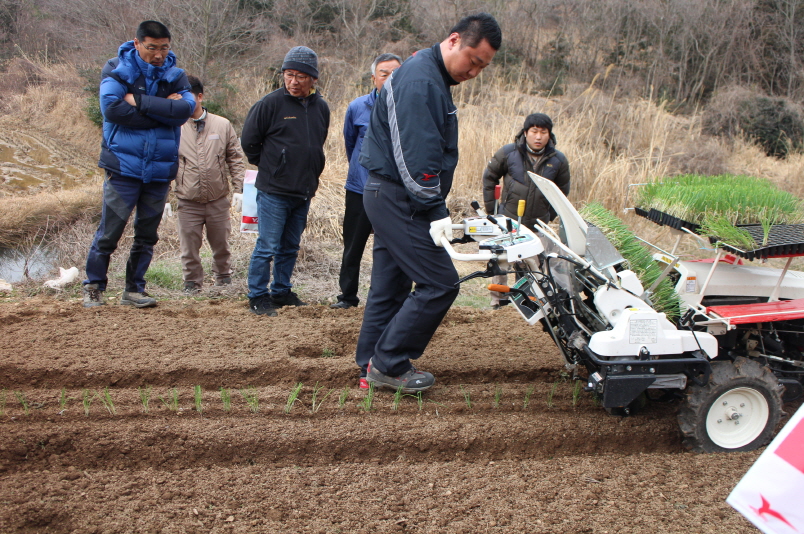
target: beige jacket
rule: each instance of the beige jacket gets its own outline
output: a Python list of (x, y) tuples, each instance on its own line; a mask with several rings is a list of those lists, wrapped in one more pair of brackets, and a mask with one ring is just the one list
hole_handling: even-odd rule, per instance
[(175, 183), (175, 193), (178, 198), (203, 203), (215, 201), (227, 195), (230, 190), (228, 181), (231, 177), (231, 190), (236, 193), (242, 193), (245, 168), (239, 141), (231, 123), (225, 118), (207, 112), (203, 131), (198, 134), (196, 124), (191, 117), (182, 127), (179, 154), (179, 168)]

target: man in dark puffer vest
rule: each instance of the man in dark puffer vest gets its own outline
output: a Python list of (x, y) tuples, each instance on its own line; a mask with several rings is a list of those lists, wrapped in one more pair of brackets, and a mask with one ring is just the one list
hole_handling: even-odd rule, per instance
[(117, 57), (109, 61), (103, 69), (100, 87), (100, 107), (104, 118), (102, 148), (99, 164), (106, 172), (101, 220), (88, 254), (86, 265), (87, 278), (84, 282), (84, 307), (103, 305), (110, 256), (116, 249), (132, 211), (137, 210), (134, 222), (134, 238), (126, 268), (125, 289), (119, 303), (141, 307), (155, 306), (157, 301), (145, 293), (144, 275), (149, 267), (170, 183), (177, 175), (180, 128), (192, 113), (196, 104), (184, 71), (176, 67), (176, 57), (170, 50), (170, 31), (158, 21), (145, 21), (139, 25), (135, 39), (120, 46)]

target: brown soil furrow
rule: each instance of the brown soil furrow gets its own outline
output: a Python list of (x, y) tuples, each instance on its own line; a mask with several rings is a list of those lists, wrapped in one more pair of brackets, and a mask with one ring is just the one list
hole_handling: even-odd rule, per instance
[(413, 462), (426, 461), (523, 459), (601, 453), (631, 454), (652, 452), (677, 453), (681, 451), (679, 434), (673, 419), (636, 418), (623, 420), (588, 411), (570, 419), (562, 412), (521, 413), (437, 414), (432, 406), (420, 413), (407, 406), (405, 412), (391, 413), (313, 415), (245, 414), (236, 416), (200, 417), (191, 413), (180, 416), (97, 417), (37, 422), (18, 421), (3, 424), (0, 442), (0, 470), (7, 472), (60, 468), (71, 466), (81, 469), (142, 469), (150, 467), (171, 470), (205, 466), (231, 466), (269, 463), (276, 466), (374, 462), (385, 463), (401, 459)]

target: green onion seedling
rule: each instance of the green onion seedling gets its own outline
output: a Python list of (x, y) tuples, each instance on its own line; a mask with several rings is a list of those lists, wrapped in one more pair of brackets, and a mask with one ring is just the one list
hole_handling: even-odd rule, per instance
[(22, 406), (25, 416), (29, 415), (30, 411), (30, 407), (24, 392), (20, 391), (13, 391), (16, 397)]
[(299, 400), (298, 397), (303, 387), (303, 383), (299, 382), (294, 386), (289, 395), (287, 399), (286, 404), (284, 411), (287, 414), (289, 414), (294, 404)]

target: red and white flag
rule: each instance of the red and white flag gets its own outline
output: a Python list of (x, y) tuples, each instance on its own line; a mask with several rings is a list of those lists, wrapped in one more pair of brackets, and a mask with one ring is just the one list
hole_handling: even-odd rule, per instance
[(766, 534), (804, 534), (804, 405), (803, 405), (761, 455), (737, 485), (727, 499), (727, 503), (734, 508)]

